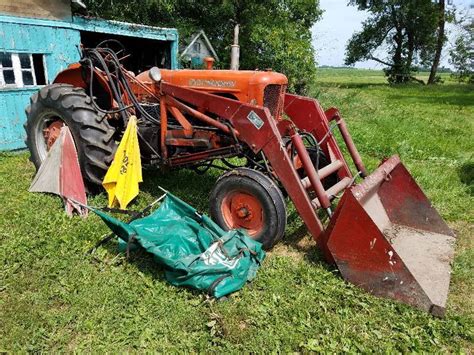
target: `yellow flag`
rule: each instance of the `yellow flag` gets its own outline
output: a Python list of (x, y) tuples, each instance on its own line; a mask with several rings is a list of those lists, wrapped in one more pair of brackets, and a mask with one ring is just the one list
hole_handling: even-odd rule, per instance
[(114, 159), (105, 176), (102, 184), (108, 193), (109, 207), (113, 207), (117, 202), (121, 209), (125, 209), (130, 202), (139, 194), (139, 183), (143, 181), (140, 155), (137, 132), (137, 120), (136, 116), (131, 116), (124, 134), (116, 152)]

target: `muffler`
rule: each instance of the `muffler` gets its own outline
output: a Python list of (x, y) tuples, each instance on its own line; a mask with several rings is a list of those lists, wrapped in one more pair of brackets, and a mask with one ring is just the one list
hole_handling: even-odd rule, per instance
[(362, 288), (375, 295), (394, 299), (424, 310), (438, 317), (444, 317), (450, 281), (451, 263), (454, 253), (455, 236), (396, 155), (382, 163), (375, 172), (365, 178), (363, 182), (347, 189), (337, 207), (328, 227), (320, 239), (321, 246), (328, 259), (337, 265), (344, 279)]

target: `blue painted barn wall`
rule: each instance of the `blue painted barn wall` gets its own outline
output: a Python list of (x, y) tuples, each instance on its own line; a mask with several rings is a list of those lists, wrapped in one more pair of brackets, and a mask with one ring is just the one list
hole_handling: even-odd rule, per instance
[[(52, 82), (58, 73), (72, 63), (78, 61), (80, 57), (78, 49), (80, 42), (80, 30), (160, 40), (171, 41), (171, 69), (177, 69), (178, 41), (178, 33), (176, 29), (159, 28), (155, 27), (130, 24), (121, 22), (95, 19), (86, 19), (79, 17), (74, 17), (72, 22), (32, 19), (0, 15), (0, 52), (25, 53), (39, 53), (44, 55), (46, 71), (48, 82)], [(0, 150), (10, 150), (24, 148), (25, 132), (23, 126), (26, 120), (25, 109), (32, 94), (38, 90), (40, 86), (17, 89), (0, 88)]]
[(14, 89), (3, 92), (0, 93), (0, 150), (12, 150), (22, 148), (24, 147), (25, 132), (23, 126), (26, 118), (24, 112), (30, 97), (37, 91), (37, 87), (30, 89)]
[[(40, 24), (31, 24), (14, 22), (12, 18), (0, 18), (0, 19), (0, 51), (19, 53), (40, 53), (44, 55), (44, 60), (48, 82), (52, 81), (57, 73), (79, 59), (79, 53), (76, 46), (80, 41), (80, 35), (79, 31), (67, 28), (56, 27), (50, 26), (51, 20)], [(0, 150), (9, 150), (23, 148), (25, 135), (23, 125), (26, 119), (24, 111), (32, 94), (37, 91), (38, 87), (29, 87), (20, 89), (10, 88), (0, 89)]]

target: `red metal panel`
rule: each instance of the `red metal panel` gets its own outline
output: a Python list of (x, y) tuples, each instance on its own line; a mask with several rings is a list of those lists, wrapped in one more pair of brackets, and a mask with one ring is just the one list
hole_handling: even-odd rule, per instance
[[(301, 96), (289, 94), (286, 94), (284, 111), (291, 119), (294, 124), (301, 130), (312, 133), (319, 142), (322, 141), (330, 129), (326, 114), (319, 104), (317, 100)], [(335, 156), (335, 158), (344, 162), (344, 166), (338, 173), (339, 178), (352, 177), (350, 170), (333, 135), (329, 134), (324, 143), (321, 147), (326, 156), (329, 158), (331, 157), (330, 150)]]
[(431, 311), (432, 302), (377, 226), (348, 189), (338, 206), (338, 210), (331, 220), (327, 233), (327, 239), (326, 252), (330, 253), (344, 279), (378, 296), (387, 297), (413, 305), (426, 311)]
[[(260, 151), (263, 147), (274, 135), (266, 129), (260, 130), (249, 120), (248, 115), (252, 111), (261, 119), (267, 116), (271, 117), (267, 109), (260, 107), (242, 103), (238, 101), (222, 97), (217, 97), (214, 95), (187, 88), (180, 87), (163, 82), (160, 87), (163, 93), (181, 101), (202, 109), (203, 111), (210, 112), (230, 122), (239, 133), (241, 140), (247, 143), (252, 150), (256, 152)], [(221, 123), (223, 130), (228, 130), (228, 127)], [(177, 102), (172, 100), (173, 105)]]
[(443, 316), (445, 310), (450, 278), (449, 263), (453, 255), (454, 238), (452, 232), (432, 206), (414, 180), (401, 163), (398, 156), (393, 156), (380, 165), (378, 169), (358, 185), (346, 190), (327, 229), (320, 240), (320, 246), (328, 259), (336, 263), (344, 278), (376, 295), (392, 298), (425, 310), (437, 316)]
[(189, 122), (184, 116), (176, 107), (170, 106), (169, 109), (173, 115), (183, 128), (184, 134), (187, 138), (191, 138), (193, 135), (193, 128), (191, 124)]
[(299, 214), (305, 223), (309, 231), (315, 240), (319, 238), (323, 230), (323, 226), (317, 216), (309, 198), (304, 188), (296, 171), (293, 166), (290, 158), (286, 150), (281, 145), (281, 139), (278, 135), (265, 146), (263, 150), (270, 163), (294, 204)]
[(378, 191), (379, 196), (388, 216), (393, 223), (427, 231), (453, 236), (453, 232), (444, 221), (402, 163), (399, 163), (391, 172), (386, 182), (382, 183)]
[(168, 128), (167, 109), (167, 105), (166, 100), (164, 96), (163, 95), (160, 99), (160, 115), (161, 125), (160, 129), (161, 155), (165, 161), (168, 157), (166, 142), (167, 132)]
[(72, 216), (73, 210), (76, 209), (81, 215), (86, 216), (87, 214), (87, 209), (77, 205), (73, 201), (79, 202), (85, 205), (87, 202), (85, 188), (78, 159), (76, 148), (71, 134), (69, 128), (63, 126), (62, 130), (65, 130), (64, 137), (64, 141), (62, 142), (61, 163), (59, 176), (60, 182), (60, 195), (65, 199), (66, 211), (69, 216)]

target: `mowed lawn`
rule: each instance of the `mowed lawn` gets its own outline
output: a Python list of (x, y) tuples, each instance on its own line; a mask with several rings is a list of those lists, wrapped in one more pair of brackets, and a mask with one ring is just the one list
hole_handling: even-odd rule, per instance
[[(0, 154), (0, 351), (166, 351), (304, 351), (356, 352), (373, 350), (377, 352), (406, 351), (434, 352), (438, 351), (473, 352), (474, 306), (473, 300), (474, 150), (474, 86), (456, 84), (446, 77), (444, 84), (432, 87), (416, 85), (391, 87), (386, 84), (382, 73), (377, 71), (320, 69), (312, 93), (327, 107), (339, 107), (370, 170), (374, 169), (383, 157), (398, 154), (441, 214), (458, 235), (446, 319), (437, 319), (403, 304), (374, 297), (343, 281), (338, 272), (323, 261), (293, 208), (289, 208), (289, 220), (286, 239), (269, 253), (255, 281), (225, 301), (217, 302), (199, 293), (167, 284), (160, 268), (143, 252), (133, 252), (128, 260), (118, 252), (115, 240), (102, 247), (92, 256), (86, 253), (108, 230), (94, 214), (85, 219), (66, 217), (60, 199), (53, 196), (27, 193), (34, 171), (26, 152)], [(219, 172), (213, 171), (201, 176), (186, 170), (166, 172), (145, 171), (140, 196), (131, 208), (139, 209), (159, 196), (159, 184), (201, 210), (207, 211), (209, 192)], [(91, 205), (106, 205), (105, 193), (88, 200)]]

